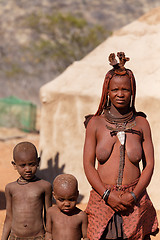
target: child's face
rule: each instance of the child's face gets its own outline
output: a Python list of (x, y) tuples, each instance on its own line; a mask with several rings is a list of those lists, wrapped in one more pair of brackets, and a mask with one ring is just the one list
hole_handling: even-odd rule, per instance
[(61, 187), (58, 189), (56, 189), (56, 192), (53, 192), (53, 195), (56, 201), (56, 203), (58, 207), (63, 213), (67, 214), (71, 213), (74, 209), (76, 205), (78, 196), (78, 191), (74, 189), (68, 189)]
[(23, 178), (28, 181), (32, 179), (35, 175), (38, 165), (38, 160), (34, 154), (19, 154), (17, 157), (16, 161), (14, 162), (13, 163), (13, 164), (15, 168), (22, 177)]

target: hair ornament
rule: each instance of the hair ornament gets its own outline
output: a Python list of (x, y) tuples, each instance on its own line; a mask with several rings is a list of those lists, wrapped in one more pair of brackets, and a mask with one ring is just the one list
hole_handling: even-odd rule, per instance
[[(110, 106), (110, 102), (108, 96), (108, 92), (110, 81), (111, 80), (113, 76), (120, 75), (126, 75), (129, 77), (131, 85), (131, 97), (130, 108), (132, 108), (133, 112), (136, 112), (135, 107), (135, 101), (136, 89), (136, 85), (135, 78), (133, 73), (130, 69), (126, 69), (124, 66), (126, 62), (130, 60), (128, 57), (125, 57), (125, 53), (123, 52), (117, 52), (117, 57), (119, 58), (119, 62), (117, 61), (114, 53), (110, 53), (109, 58), (108, 57), (110, 64), (114, 67), (106, 73), (103, 85), (101, 98), (100, 101), (97, 112), (93, 115), (96, 116), (100, 116), (103, 112), (103, 110)], [(85, 122), (84, 120), (85, 127), (86, 127), (88, 123), (93, 116), (92, 114), (85, 116)]]
[(114, 66), (113, 67), (113, 71), (114, 69), (115, 74), (121, 75), (125, 75), (126, 74), (126, 70), (124, 66), (126, 62), (127, 61), (131, 60), (127, 57), (125, 57), (125, 53), (123, 52), (117, 52), (117, 57), (119, 58), (119, 62), (116, 60), (115, 55), (116, 54), (112, 53), (110, 54), (108, 60), (109, 58), (110, 65)]

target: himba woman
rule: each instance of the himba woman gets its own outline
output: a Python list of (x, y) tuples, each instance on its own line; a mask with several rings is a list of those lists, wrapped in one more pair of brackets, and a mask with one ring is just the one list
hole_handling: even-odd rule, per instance
[[(102, 95), (98, 110), (94, 116), (90, 116), (85, 122), (86, 128), (86, 135), (84, 147), (84, 168), (86, 176), (92, 188), (86, 211), (88, 215), (88, 237), (90, 240), (109, 239), (121, 239), (136, 240), (141, 239), (145, 240), (150, 239), (150, 235), (156, 235), (158, 231), (158, 224), (155, 210), (147, 193), (146, 189), (150, 182), (153, 173), (154, 165), (154, 153), (150, 127), (148, 122), (144, 113), (135, 111), (135, 100), (136, 88), (134, 75), (131, 70), (125, 68), (124, 65), (128, 59), (123, 52), (118, 52), (119, 63), (117, 61), (113, 52), (109, 57), (110, 64), (114, 67), (106, 75), (103, 86)], [(142, 159), (143, 169), (141, 172), (139, 164)], [(96, 158), (98, 161), (98, 166), (95, 168)]]

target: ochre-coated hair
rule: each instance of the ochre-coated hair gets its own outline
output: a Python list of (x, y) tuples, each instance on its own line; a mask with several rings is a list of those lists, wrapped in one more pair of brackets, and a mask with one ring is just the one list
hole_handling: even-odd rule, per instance
[(65, 189), (70, 188), (75, 189), (76, 192), (78, 192), (78, 182), (76, 178), (71, 174), (61, 174), (59, 175), (54, 179), (53, 184), (53, 189), (55, 192), (57, 188), (58, 189), (60, 187), (64, 188)]
[(131, 106), (134, 111), (135, 111), (135, 103), (136, 87), (135, 78), (132, 71), (129, 69), (125, 69), (126, 73), (124, 75), (120, 75), (116, 73), (115, 73), (114, 69), (111, 69), (106, 75), (104, 81), (102, 90), (102, 94), (99, 106), (97, 112), (96, 111), (95, 116), (98, 116), (102, 114), (103, 110), (105, 107), (108, 95), (109, 85), (111, 79), (115, 76), (128, 76), (130, 80), (131, 84), (132, 103), (132, 106)]

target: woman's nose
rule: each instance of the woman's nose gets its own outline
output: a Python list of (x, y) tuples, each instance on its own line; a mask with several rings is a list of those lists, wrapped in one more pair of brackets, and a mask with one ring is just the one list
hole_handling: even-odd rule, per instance
[(124, 96), (123, 91), (119, 90), (117, 94), (119, 97), (123, 97)]

